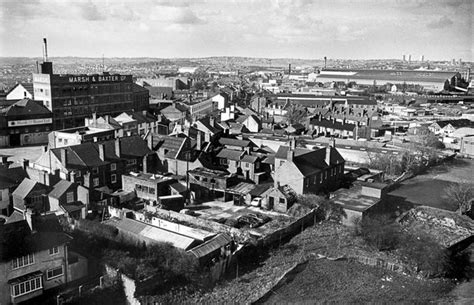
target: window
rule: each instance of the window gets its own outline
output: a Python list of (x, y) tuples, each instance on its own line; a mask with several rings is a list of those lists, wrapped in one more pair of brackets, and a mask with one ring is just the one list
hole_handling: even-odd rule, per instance
[(33, 205), (37, 204), (42, 203), (43, 199), (42, 201), (42, 195), (35, 195), (37, 196), (32, 196), (30, 199), (30, 203)]
[(68, 192), (67, 191), (66, 196), (67, 203), (71, 203), (74, 202), (74, 193), (72, 192)]
[(155, 194), (155, 189), (150, 187), (149, 189), (149, 193), (151, 194)]
[(117, 179), (116, 174), (112, 174), (111, 177), (111, 183), (116, 183), (117, 181)]
[(76, 171), (78, 172), (75, 172), (76, 177), (80, 177), (81, 176), (81, 172), (80, 171)]
[(59, 250), (58, 246), (56, 246), (54, 247), (49, 249), (49, 255), (54, 255), (59, 253)]
[(115, 171), (116, 169), (116, 164), (114, 163), (113, 162), (110, 166), (111, 171)]
[(60, 266), (55, 268), (47, 270), (46, 275), (46, 280), (50, 280), (52, 279), (60, 276), (63, 275), (63, 270), (62, 266)]
[(127, 160), (127, 165), (135, 165), (136, 163), (136, 159), (130, 159), (132, 160)]
[(285, 204), (285, 199), (283, 198), (279, 198), (279, 203), (281, 204)]
[(99, 186), (99, 178), (93, 178), (93, 186), (95, 187)]
[(98, 174), (99, 173), (99, 169), (96, 167), (94, 167), (93, 170), (93, 174)]
[(11, 285), (11, 294), (13, 297), (17, 297), (37, 290), (42, 289), (42, 284), (41, 277), (35, 277), (37, 278), (30, 279), (24, 282), (19, 283)]
[(17, 269), (22, 267), (34, 264), (34, 255), (32, 254), (28, 254), (28, 255), (16, 258), (17, 259), (13, 259), (12, 263), (12, 267), (13, 269)]

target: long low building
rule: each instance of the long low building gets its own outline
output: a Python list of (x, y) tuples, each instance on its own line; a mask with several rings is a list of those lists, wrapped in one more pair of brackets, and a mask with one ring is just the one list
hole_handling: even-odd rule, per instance
[(431, 90), (440, 91), (444, 89), (445, 81), (455, 77), (461, 78), (461, 73), (454, 71), (415, 70), (365, 70), (353, 69), (349, 70), (343, 69), (323, 69), (317, 76), (317, 81), (325, 83), (326, 82), (355, 82), (362, 85), (374, 85), (372, 84), (382, 85), (387, 83), (396, 84), (417, 84), (422, 86), (427, 90)]
[(175, 247), (184, 250), (188, 250), (201, 243), (200, 241), (191, 237), (183, 235), (154, 226), (135, 220), (124, 217), (122, 218), (113, 217), (103, 223), (117, 228), (121, 234), (145, 242), (146, 244), (163, 243), (170, 243)]

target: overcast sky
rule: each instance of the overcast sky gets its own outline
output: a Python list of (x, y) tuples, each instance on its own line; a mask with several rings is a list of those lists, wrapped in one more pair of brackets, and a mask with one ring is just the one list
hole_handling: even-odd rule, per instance
[(192, 1), (165, 0), (1, 0), (0, 56), (42, 56), (42, 37), (48, 37), (49, 56), (67, 56), (108, 57), (187, 57), (228, 56), (311, 58), (347, 58), (358, 59), (381, 58), (401, 58), (403, 54), (412, 54), (412, 59), (419, 59), (422, 54), (427, 60), (461, 58), (466, 61), (472, 61), (474, 45), (472, 20), (473, 0), (344, 0), (257, 0), (196, 0)]

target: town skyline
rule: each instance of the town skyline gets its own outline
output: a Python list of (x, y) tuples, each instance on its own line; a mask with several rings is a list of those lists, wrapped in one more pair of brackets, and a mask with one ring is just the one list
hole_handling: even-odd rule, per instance
[(7, 1), (2, 3), (1, 10), (2, 19), (6, 21), (0, 32), (0, 57), (41, 57), (41, 39), (46, 36), (50, 45), (50, 57), (80, 57), (99, 58), (103, 55), (107, 58), (180, 58), (233, 57), (319, 59), (325, 57), (337, 59), (399, 59), (404, 55), (411, 55), (413, 62), (423, 57), (428, 61), (459, 59), (472, 62), (472, 4), (467, 1), (351, 1), (346, 3), (321, 1), (234, 1), (222, 3), (214, 1), (155, 1), (141, 0), (137, 2), (120, 1), (112, 3), (105, 1), (76, 1), (72, 4), (51, 0), (34, 1)]

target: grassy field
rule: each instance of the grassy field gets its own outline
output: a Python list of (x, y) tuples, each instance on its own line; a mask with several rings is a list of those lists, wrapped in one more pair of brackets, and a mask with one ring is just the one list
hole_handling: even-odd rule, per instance
[(453, 211), (457, 209), (456, 205), (445, 195), (445, 189), (449, 184), (454, 183), (465, 182), (474, 184), (474, 160), (464, 159), (455, 159), (432, 168), (426, 173), (415, 177), (403, 182), (401, 186), (390, 193), (389, 194), (416, 205), (424, 205)]
[(344, 304), (355, 304), (378, 303), (383, 304), (406, 303), (428, 303), (433, 302), (444, 296), (451, 290), (451, 286), (442, 281), (436, 282), (418, 279), (347, 261), (332, 261), (322, 259), (318, 260), (310, 260), (303, 271), (297, 274), (284, 285), (272, 293), (271, 297), (263, 302), (263, 304), (285, 304), (289, 303), (308, 304), (321, 303)]

